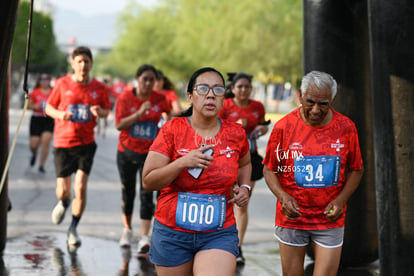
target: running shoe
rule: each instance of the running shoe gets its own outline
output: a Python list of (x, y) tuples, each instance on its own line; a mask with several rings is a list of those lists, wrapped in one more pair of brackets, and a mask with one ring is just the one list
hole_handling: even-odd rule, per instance
[(242, 266), (245, 265), (245, 259), (243, 255), (241, 247), (239, 247), (239, 252), (240, 252), (236, 259), (236, 262), (238, 266)]
[(68, 231), (68, 240), (67, 238), (68, 245), (72, 245), (79, 246), (81, 245), (81, 240), (78, 235), (75, 227), (70, 227)]
[(45, 167), (41, 166), (39, 168), (39, 173), (45, 174), (46, 173), (44, 168)]
[(63, 221), (67, 207), (64, 207), (62, 200), (60, 200), (55, 207), (52, 212), (52, 216), (51, 216), (53, 224), (59, 224)]
[(121, 247), (130, 247), (132, 238), (132, 230), (127, 228), (124, 228), (123, 231), (120, 241), (120, 243), (119, 241)]
[(36, 159), (36, 155), (34, 154), (32, 154), (30, 161), (30, 166), (33, 167), (35, 163)]
[(150, 240), (148, 236), (143, 236), (138, 243), (138, 245), (137, 250), (138, 254), (144, 254), (148, 253), (150, 246)]

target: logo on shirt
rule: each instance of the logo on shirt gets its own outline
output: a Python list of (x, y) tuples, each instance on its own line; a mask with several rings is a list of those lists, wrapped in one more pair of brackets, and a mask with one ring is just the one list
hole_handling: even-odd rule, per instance
[(153, 105), (155, 106), (151, 107), (151, 111), (152, 110), (157, 113), (159, 113), (161, 109), (160, 108), (158, 105)]
[(96, 91), (94, 91), (89, 94), (91, 98), (92, 97), (94, 100), (97, 99), (99, 96)]
[(220, 138), (212, 137), (213, 138), (205, 137), (200, 137), (196, 135), (194, 135), (195, 146), (199, 148), (200, 147), (208, 145), (214, 145), (214, 146), (218, 145), (222, 143)]
[(302, 150), (303, 148), (303, 147), (299, 142), (296, 142), (292, 143), (290, 146), (289, 144), (289, 149), (292, 150)]
[(221, 150), (220, 151), (220, 155), (226, 155), (227, 158), (229, 158), (232, 156), (230, 155), (234, 153), (234, 149), (233, 151), (228, 145), (226, 148), (227, 149)]
[(302, 153), (303, 146), (299, 143), (294, 143), (290, 145), (289, 144), (289, 149), (285, 150), (280, 148), (280, 144), (279, 142), (275, 151), (277, 159), (280, 163), (282, 160), (291, 159), (302, 159), (303, 157), (303, 151)]
[(187, 149), (183, 148), (178, 150), (177, 149), (177, 153), (182, 156), (183, 156), (189, 153), (190, 151), (190, 149)]
[(336, 143), (331, 144), (331, 148), (336, 149), (337, 152), (339, 152), (341, 148), (344, 148), (344, 144), (341, 144), (339, 138), (338, 140), (337, 138)]
[(67, 97), (73, 96), (73, 92), (70, 90), (68, 90), (64, 92), (64, 95)]
[(235, 111), (234, 111), (230, 113), (229, 116), (230, 117), (239, 118), (239, 113)]

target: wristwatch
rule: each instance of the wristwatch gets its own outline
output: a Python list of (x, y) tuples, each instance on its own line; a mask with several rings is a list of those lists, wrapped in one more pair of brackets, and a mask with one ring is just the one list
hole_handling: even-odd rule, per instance
[(250, 197), (252, 189), (250, 185), (246, 184), (242, 184), (242, 185), (239, 186), (242, 187), (243, 187), (248, 189), (249, 195)]

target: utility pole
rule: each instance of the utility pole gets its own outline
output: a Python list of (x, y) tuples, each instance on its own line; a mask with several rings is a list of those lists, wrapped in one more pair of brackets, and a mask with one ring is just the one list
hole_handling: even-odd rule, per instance
[[(7, 161), (8, 151), (9, 123), (9, 90), (8, 71), (11, 48), (15, 27), (19, 0), (0, 1), (0, 85), (0, 166), (0, 171), (2, 176)], [(7, 213), (9, 204), (8, 197), (8, 191), (7, 178), (0, 190), (0, 272), (4, 271), (4, 266), (3, 253), (6, 246), (7, 234)]]

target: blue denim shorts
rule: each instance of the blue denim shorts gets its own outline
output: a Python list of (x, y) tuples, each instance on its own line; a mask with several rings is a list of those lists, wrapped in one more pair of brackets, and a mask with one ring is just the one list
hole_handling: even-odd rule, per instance
[(285, 228), (276, 226), (274, 235), (281, 243), (293, 246), (306, 246), (312, 241), (322, 247), (327, 248), (336, 248), (342, 246), (343, 242), (344, 234), (344, 227), (322, 230), (305, 230)]
[(149, 255), (151, 262), (156, 265), (168, 267), (174, 267), (185, 263), (193, 259), (196, 253), (202, 250), (213, 249), (219, 249), (227, 251), (236, 256), (239, 254), (238, 243), (238, 232), (235, 224), (231, 226), (221, 230), (213, 232), (195, 233), (183, 232), (174, 230), (169, 227), (162, 224), (156, 220), (154, 220), (153, 230)]

